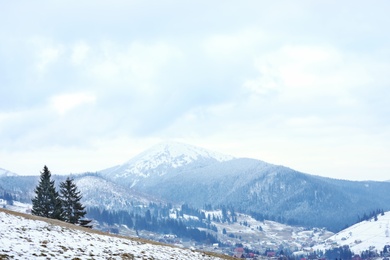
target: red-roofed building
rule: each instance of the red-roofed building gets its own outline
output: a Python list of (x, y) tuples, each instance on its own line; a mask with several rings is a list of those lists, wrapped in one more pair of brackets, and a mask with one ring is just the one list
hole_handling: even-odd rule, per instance
[(241, 258), (243, 256), (244, 252), (244, 248), (240, 247), (236, 248), (235, 247), (234, 257)]

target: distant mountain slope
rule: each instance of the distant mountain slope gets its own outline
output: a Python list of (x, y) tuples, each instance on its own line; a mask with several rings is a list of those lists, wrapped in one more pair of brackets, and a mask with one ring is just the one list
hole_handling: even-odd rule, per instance
[(17, 176), (17, 174), (4, 169), (0, 168), (0, 178), (2, 177)]
[(319, 249), (324, 251), (333, 247), (337, 245), (338, 246), (348, 245), (355, 254), (359, 254), (366, 250), (376, 250), (378, 253), (383, 250), (385, 245), (390, 245), (390, 212), (386, 212), (383, 216), (379, 214), (377, 221), (373, 219), (367, 221), (363, 221), (343, 230), (332, 236), (327, 240), (325, 244), (314, 247), (315, 250)]
[(141, 194), (135, 191), (131, 191), (124, 187), (107, 180), (102, 177), (94, 175), (87, 175), (82, 177), (76, 176), (75, 181), (78, 188), (83, 196), (82, 202), (84, 206), (91, 207), (99, 207), (104, 208), (108, 210), (128, 210), (134, 206), (140, 203), (147, 206), (151, 202), (157, 203), (163, 201), (152, 197), (145, 194)]
[(357, 216), (363, 212), (379, 208), (390, 209), (388, 202), (390, 198), (390, 184), (383, 182), (361, 182), (343, 181), (304, 174), (285, 167), (269, 164), (255, 159), (234, 159), (198, 169), (191, 169), (178, 176), (161, 178), (157, 186), (152, 182), (135, 187), (149, 194), (163, 198), (169, 201), (184, 202), (200, 207), (206, 204), (219, 205), (231, 205), (243, 212), (251, 211), (270, 216), (274, 216), (277, 221), (308, 226), (326, 227), (333, 231), (341, 230), (347, 224), (353, 223), (357, 220)]
[(160, 244), (150, 241), (113, 236), (87, 229), (82, 228), (62, 222), (8, 211), (0, 209), (0, 228), (1, 232), (0, 243), (1, 252), (0, 259), (30, 259), (43, 258), (47, 259), (51, 258), (56, 259), (88, 259), (150, 259), (232, 259), (226, 256), (215, 257), (209, 254)]
[(0, 179), (0, 191), (2, 189), (7, 192), (11, 193), (18, 201), (21, 201), (23, 202), (30, 201), (31, 203), (31, 199), (34, 195), (34, 189), (37, 184), (39, 180), (39, 176), (6, 176), (1, 178)]
[[(71, 176), (74, 180), (83, 197), (82, 200), (83, 205), (90, 207), (97, 207), (109, 210), (130, 210), (134, 205), (141, 204), (147, 205), (151, 202), (162, 202), (162, 199), (157, 199), (150, 195), (144, 194), (133, 189), (129, 189), (104, 178), (94, 173), (83, 173), (85, 174), (73, 175)], [(28, 203), (31, 203), (31, 199), (35, 196), (35, 188), (39, 181), (39, 176), (10, 176), (6, 177), (0, 178), (0, 192), (6, 191), (12, 194), (17, 200)], [(67, 176), (55, 175), (51, 175), (58, 189), (59, 184), (67, 178)]]

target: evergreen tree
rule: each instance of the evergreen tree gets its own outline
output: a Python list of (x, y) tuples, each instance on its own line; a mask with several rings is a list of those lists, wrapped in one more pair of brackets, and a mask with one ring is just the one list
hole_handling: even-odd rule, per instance
[(54, 180), (51, 180), (51, 173), (45, 164), (41, 174), (39, 183), (35, 190), (36, 197), (32, 199), (32, 214), (35, 215), (55, 219), (63, 220), (63, 216), (62, 205), (59, 195), (55, 188), (55, 184)]
[(77, 187), (73, 180), (68, 177), (64, 182), (60, 183), (60, 196), (64, 213), (64, 220), (70, 223), (75, 224), (79, 223), (80, 218), (84, 217), (86, 213), (85, 208), (80, 201), (82, 197), (80, 193), (77, 189)]

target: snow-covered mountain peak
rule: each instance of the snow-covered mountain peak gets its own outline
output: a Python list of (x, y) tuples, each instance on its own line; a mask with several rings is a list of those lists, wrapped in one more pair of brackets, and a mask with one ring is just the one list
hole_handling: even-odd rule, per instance
[(117, 178), (133, 176), (147, 177), (152, 176), (161, 176), (173, 170), (175, 170), (188, 165), (196, 165), (200, 167), (211, 164), (230, 160), (234, 159), (234, 157), (215, 152), (198, 147), (177, 142), (163, 142), (152, 147), (141, 153), (130, 160), (119, 166), (103, 171), (103, 175), (108, 175), (113, 178), (117, 179)]
[[(159, 163), (173, 163), (172, 166), (177, 167), (187, 164), (196, 160), (202, 158), (214, 159), (219, 162), (226, 161), (233, 159), (234, 157), (230, 156), (204, 149), (199, 147), (181, 143), (177, 142), (162, 142), (148, 149), (126, 163), (131, 163), (135, 160), (149, 161), (153, 160)], [(180, 160), (177, 159), (180, 158)]]

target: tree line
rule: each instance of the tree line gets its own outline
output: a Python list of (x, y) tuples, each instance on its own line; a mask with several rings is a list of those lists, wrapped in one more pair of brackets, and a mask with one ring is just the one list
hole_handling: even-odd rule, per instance
[(364, 212), (363, 216), (362, 217), (358, 216), (358, 221), (356, 223), (362, 222), (363, 221), (367, 221), (371, 219), (374, 219), (376, 221), (378, 220), (378, 216), (380, 215), (383, 216), (384, 214), (384, 210), (382, 209), (376, 209), (378, 210), (373, 210), (373, 211), (368, 213), (368, 214)]
[(76, 185), (72, 179), (68, 177), (65, 181), (60, 183), (60, 192), (57, 191), (55, 185), (55, 181), (51, 179), (51, 173), (47, 166), (45, 165), (41, 173), (39, 182), (35, 190), (36, 195), (32, 200), (32, 214), (38, 216), (55, 219), (74, 224), (79, 224), (86, 227), (90, 227), (90, 221), (81, 220), (86, 214), (85, 208), (80, 201), (82, 196)]
[(0, 199), (4, 199), (8, 205), (13, 205), (13, 201), (15, 200), (13, 195), (9, 193), (4, 191), (2, 195), (0, 195)]
[(144, 214), (140, 214), (132, 212), (123, 211), (110, 211), (105, 209), (101, 209), (97, 207), (92, 207), (88, 209), (88, 217), (92, 218), (100, 222), (108, 224), (106, 225), (123, 224), (130, 228), (136, 230), (144, 230), (164, 234), (173, 234), (177, 236), (192, 239), (198, 242), (202, 242), (210, 244), (215, 243), (221, 243), (216, 236), (214, 236), (208, 232), (199, 230), (198, 228), (204, 228), (217, 232), (217, 226), (197, 220), (190, 220), (168, 218), (168, 214), (164, 217), (154, 211), (147, 209)]

